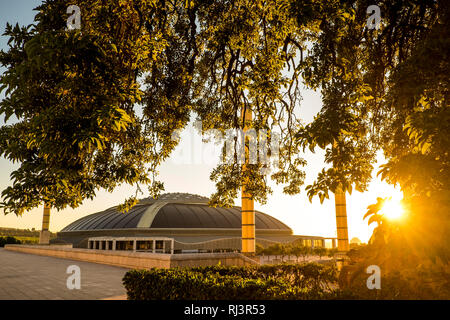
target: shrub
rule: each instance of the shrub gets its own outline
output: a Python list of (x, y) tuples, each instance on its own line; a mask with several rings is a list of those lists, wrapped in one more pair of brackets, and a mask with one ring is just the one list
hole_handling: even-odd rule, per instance
[(21, 241), (17, 239), (14, 237), (10, 236), (2, 237), (0, 235), (0, 247), (4, 247), (7, 244), (21, 244)]
[(213, 266), (207, 267), (160, 269), (155, 268), (148, 270), (132, 270), (126, 273), (123, 280), (129, 299), (136, 300), (256, 300), (283, 299), (322, 299), (339, 298), (343, 295), (336, 289), (337, 275), (335, 268), (316, 264), (294, 265), (283, 264), (281, 265), (238, 267)]
[(446, 300), (450, 299), (450, 267), (440, 261), (434, 263), (428, 262), (424, 262), (413, 269), (386, 270), (381, 266), (381, 289), (377, 290), (368, 290), (366, 283), (368, 275), (366, 271), (367, 262), (344, 267), (341, 273), (340, 286), (345, 293), (356, 299), (395, 300), (418, 300), (428, 300), (433, 299)]

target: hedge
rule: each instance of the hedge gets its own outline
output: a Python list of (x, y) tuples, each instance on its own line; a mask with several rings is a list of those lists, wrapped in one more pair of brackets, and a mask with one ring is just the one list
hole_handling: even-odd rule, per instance
[(240, 267), (213, 266), (209, 267), (161, 269), (155, 268), (148, 270), (132, 270), (126, 273), (123, 280), (129, 299), (136, 300), (256, 300), (285, 299), (325, 299), (342, 298), (341, 292), (335, 289), (337, 282), (337, 273), (334, 267), (310, 263), (302, 265), (291, 265), (287, 264)]
[(21, 242), (20, 240), (15, 238), (16, 237), (8, 236), (4, 237), (0, 236), (0, 247), (4, 247), (7, 244), (21, 244)]

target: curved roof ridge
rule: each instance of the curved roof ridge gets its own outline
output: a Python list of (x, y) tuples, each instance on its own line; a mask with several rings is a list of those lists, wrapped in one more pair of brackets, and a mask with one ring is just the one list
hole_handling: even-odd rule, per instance
[(139, 221), (136, 226), (138, 228), (151, 228), (154, 219), (159, 212), (161, 208), (165, 206), (169, 202), (156, 202), (147, 208), (147, 209), (144, 213)]

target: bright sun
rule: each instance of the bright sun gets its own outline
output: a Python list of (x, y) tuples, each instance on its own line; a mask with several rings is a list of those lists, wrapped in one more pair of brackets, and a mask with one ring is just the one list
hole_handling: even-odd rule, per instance
[(404, 209), (402, 205), (399, 200), (388, 199), (384, 204), (380, 212), (382, 215), (391, 220), (396, 220), (401, 218), (404, 214)]

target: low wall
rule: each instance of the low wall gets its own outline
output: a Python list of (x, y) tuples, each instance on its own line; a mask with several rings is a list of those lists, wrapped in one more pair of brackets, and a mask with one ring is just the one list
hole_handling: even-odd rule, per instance
[(55, 245), (5, 245), (6, 250), (39, 255), (69, 259), (117, 266), (134, 269), (148, 269), (154, 267), (163, 268), (204, 266), (221, 264), (231, 266), (241, 266), (253, 264), (259, 263), (239, 253), (209, 253), (187, 254), (170, 254), (146, 253), (123, 251), (112, 251), (71, 248)]

